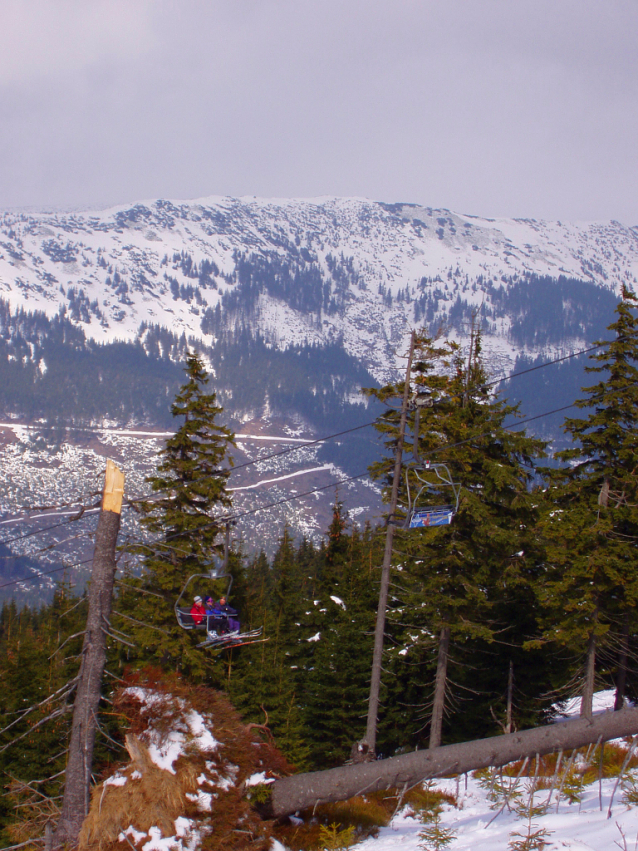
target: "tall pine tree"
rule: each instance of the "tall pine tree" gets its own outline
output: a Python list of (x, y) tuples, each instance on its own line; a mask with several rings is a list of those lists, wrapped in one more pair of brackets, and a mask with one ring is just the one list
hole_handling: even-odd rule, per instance
[(366, 702), (368, 698), (375, 618), (379, 589), (381, 548), (375, 546), (375, 536), (368, 528), (362, 533), (355, 527), (350, 529), (342, 502), (336, 499), (327, 542), (321, 552), (322, 563), (321, 580), (302, 615), (302, 647), (303, 689), (301, 693), (312, 764), (316, 767), (341, 764), (348, 758), (353, 741), (360, 739), (365, 730)]
[[(141, 523), (151, 541), (134, 550), (143, 557), (143, 572), (140, 581), (131, 581), (137, 590), (124, 589), (118, 609), (125, 605), (132, 616), (144, 624), (133, 628), (136, 642), (141, 648), (140, 657), (196, 677), (202, 677), (207, 667), (207, 656), (196, 648), (194, 638), (177, 624), (172, 608), (190, 575), (208, 573), (222, 550), (221, 536), (221, 516), (231, 505), (231, 497), (226, 487), (231, 463), (229, 452), (235, 437), (227, 427), (216, 422), (223, 409), (216, 404), (216, 394), (206, 392), (209, 376), (197, 354), (188, 354), (186, 370), (187, 381), (181, 388), (172, 405), (173, 416), (183, 420), (176, 432), (166, 443), (156, 475), (148, 479), (155, 495), (140, 502)], [(194, 587), (194, 593), (204, 593), (207, 589)], [(189, 599), (184, 602), (188, 607), (193, 601)]]
[[(543, 639), (579, 650), (585, 657), (581, 709), (581, 715), (591, 716), (597, 655), (602, 645), (620, 644), (617, 682), (620, 687), (617, 708), (622, 706), (629, 632), (635, 631), (638, 606), (638, 574), (635, 569), (636, 547), (638, 540), (638, 320), (636, 313), (638, 302), (634, 293), (624, 288), (616, 312), (617, 319), (609, 327), (613, 338), (598, 352), (590, 357), (597, 365), (587, 367), (587, 372), (601, 376), (596, 384), (583, 388), (586, 395), (575, 404), (587, 412), (583, 418), (566, 418), (564, 429), (574, 442), (573, 447), (556, 454), (567, 465), (553, 472), (543, 529), (547, 548), (545, 580), (537, 591), (545, 610)], [(613, 634), (621, 632), (622, 638), (614, 643)]]
[[(449, 669), (453, 645), (465, 646), (469, 640), (491, 642), (496, 631), (507, 626), (495, 622), (494, 604), (506, 583), (520, 582), (527, 548), (526, 540), (535, 518), (534, 501), (530, 492), (535, 458), (542, 453), (543, 444), (519, 430), (507, 430), (504, 422), (517, 414), (516, 408), (485, 391), (486, 376), (481, 357), (480, 334), (472, 334), (469, 358), (462, 358), (455, 344), (437, 345), (424, 334), (418, 338), (415, 353), (415, 383), (417, 392), (429, 395), (434, 404), (410, 415), (414, 451), (412, 460), (407, 454), (403, 496), (407, 503), (405, 480), (410, 479), (413, 494), (416, 480), (414, 470), (431, 483), (421, 494), (420, 507), (454, 502), (454, 493), (442, 483), (434, 471), (422, 470), (422, 460), (446, 465), (454, 481), (462, 485), (458, 511), (450, 527), (397, 530), (394, 560), (401, 571), (396, 580), (398, 588), (389, 620), (397, 643), (394, 655), (428, 669), (427, 656), (436, 653), (434, 685), (422, 683), (421, 707), (431, 706), (429, 745), (433, 747), (440, 745), (448, 691)], [(377, 475), (387, 472), (387, 463), (376, 468)], [(393, 395), (390, 387), (379, 392), (379, 396)]]

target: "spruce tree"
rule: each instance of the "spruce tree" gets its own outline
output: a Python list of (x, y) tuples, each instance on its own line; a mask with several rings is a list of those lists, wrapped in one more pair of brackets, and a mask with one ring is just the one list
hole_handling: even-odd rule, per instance
[(304, 714), (313, 767), (326, 767), (343, 763), (350, 754), (352, 742), (360, 739), (365, 731), (366, 702), (368, 695), (378, 589), (380, 550), (375, 548), (375, 538), (368, 528), (362, 535), (356, 526), (349, 528), (343, 505), (338, 499), (334, 507), (327, 543), (322, 552), (323, 566), (320, 586), (314, 599), (310, 600), (302, 618), (304, 682), (302, 694)]
[[(200, 358), (195, 354), (188, 354), (185, 381), (171, 407), (173, 416), (183, 420), (175, 434), (166, 441), (156, 475), (147, 479), (156, 496), (140, 501), (141, 523), (150, 541), (134, 549), (144, 560), (141, 580), (131, 582), (140, 590), (123, 589), (118, 609), (125, 606), (132, 616), (144, 624), (133, 628), (139, 659), (155, 661), (186, 674), (201, 678), (207, 667), (207, 654), (194, 646), (202, 634), (191, 635), (177, 624), (173, 607), (189, 576), (208, 573), (223, 549), (220, 533), (223, 527), (222, 516), (232, 505), (227, 483), (232, 461), (229, 452), (234, 443), (233, 432), (216, 421), (223, 410), (216, 402), (216, 394), (206, 392), (209, 377)], [(190, 597), (182, 601), (182, 606), (191, 607), (193, 594), (205, 594), (209, 587), (201, 585), (189, 588)]]
[(292, 763), (301, 768), (306, 766), (308, 753), (299, 701), (298, 660), (300, 636), (299, 615), (304, 604), (300, 568), (290, 531), (286, 528), (281, 536), (269, 577), (265, 572), (264, 557), (258, 557), (248, 571), (248, 581), (253, 577), (262, 584), (257, 595), (249, 595), (251, 616), (259, 619), (258, 625), (263, 626), (263, 643), (249, 648), (240, 648), (234, 658), (232, 674), (227, 686), (231, 700), (247, 721), (267, 724), (281, 749)]
[[(10, 791), (0, 798), (0, 837), (9, 845), (26, 832), (30, 835), (43, 829), (47, 817), (55, 818), (57, 808), (55, 803), (64, 783), (64, 769), (72, 716), (68, 711), (73, 681), (79, 670), (83, 628), (87, 613), (85, 599), (74, 597), (65, 583), (59, 583), (52, 601), (38, 610), (26, 608), (18, 611), (13, 601), (4, 604), (0, 613), (0, 680), (4, 686), (0, 693), (0, 761), (0, 768)], [(110, 762), (121, 757), (121, 751), (113, 745), (115, 719), (106, 702), (100, 707), (99, 728), (94, 757), (96, 775)], [(21, 784), (32, 783), (32, 790)], [(29, 798), (38, 802), (29, 806)]]
[[(637, 299), (633, 292), (623, 287), (622, 297), (616, 309), (616, 320), (608, 327), (613, 337), (600, 351), (590, 357), (596, 365), (587, 367), (587, 372), (601, 376), (596, 384), (583, 388), (586, 395), (574, 404), (587, 412), (582, 418), (566, 418), (564, 429), (575, 445), (555, 456), (567, 465), (552, 473), (547, 509), (543, 525), (547, 549), (546, 577), (538, 592), (545, 611), (543, 638), (585, 654), (581, 715), (591, 716), (597, 652), (614, 632), (628, 632), (634, 629), (638, 604), (638, 575), (635, 569), (635, 549), (638, 538), (638, 336)], [(618, 681), (625, 681), (621, 662)], [(619, 694), (618, 709), (623, 704)]]
[[(505, 584), (521, 581), (529, 530), (534, 524), (535, 510), (530, 488), (534, 472), (534, 459), (542, 453), (543, 443), (527, 436), (524, 431), (505, 428), (506, 419), (516, 417), (517, 409), (484, 390), (487, 379), (481, 356), (480, 334), (472, 334), (469, 358), (462, 358), (456, 344), (438, 345), (424, 334), (417, 339), (413, 372), (417, 393), (428, 395), (434, 404), (410, 415), (414, 457), (404, 456), (407, 472), (403, 487), (404, 505), (407, 501), (406, 479), (411, 481), (412, 494), (417, 483), (415, 470), (432, 485), (421, 494), (420, 507), (454, 503), (454, 493), (433, 472), (422, 471), (422, 460), (446, 465), (453, 480), (461, 485), (459, 508), (450, 526), (421, 529), (398, 529), (395, 541), (395, 563), (400, 572), (389, 621), (397, 645), (388, 654), (426, 670), (435, 664), (434, 687), (421, 684), (421, 709), (432, 704), (429, 747), (440, 745), (448, 688), (448, 669), (454, 644), (462, 646), (471, 641), (492, 642), (495, 631), (507, 625), (495, 623), (494, 603)], [(398, 394), (400, 388), (385, 388), (376, 395), (387, 398)], [(391, 443), (395, 438), (395, 425), (383, 425)], [(415, 712), (414, 730), (424, 727), (422, 715)], [(388, 461), (373, 469), (378, 476), (387, 473)]]

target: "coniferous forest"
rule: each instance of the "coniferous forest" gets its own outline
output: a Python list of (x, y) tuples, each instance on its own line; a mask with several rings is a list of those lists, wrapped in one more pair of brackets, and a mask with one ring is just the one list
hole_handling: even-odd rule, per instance
[[(416, 335), (410, 397), (423, 403), (409, 405), (396, 525), (382, 669), (377, 755), (388, 756), (437, 743), (462, 741), (542, 723), (554, 703), (580, 692), (586, 715), (596, 687), (616, 687), (618, 707), (638, 694), (638, 588), (636, 562), (638, 526), (638, 301), (626, 289), (606, 334), (607, 344), (590, 355), (587, 385), (578, 392), (577, 414), (564, 420), (566, 448), (551, 458), (543, 441), (516, 426), (517, 407), (491, 391), (482, 358), (480, 333), (473, 333), (469, 356), (449, 342)], [(180, 674), (188, 683), (210, 685), (225, 692), (246, 721), (266, 725), (285, 754), (300, 770), (342, 765), (365, 732), (374, 632), (386, 528), (360, 527), (350, 520), (337, 496), (322, 544), (296, 539), (284, 528), (274, 557), (246, 557), (241, 538), (232, 539), (227, 561), (233, 580), (230, 601), (240, 614), (243, 629), (264, 627), (259, 643), (213, 651), (196, 647), (197, 636), (179, 627), (172, 609), (190, 574), (204, 573), (222, 557), (223, 517), (232, 513), (231, 495), (226, 488), (232, 433), (220, 420), (222, 410), (200, 360), (191, 354), (172, 408), (177, 430), (161, 454), (149, 497), (137, 506), (152, 542), (128, 546), (122, 556), (113, 615), (113, 633), (126, 641), (110, 640), (93, 773), (96, 778), (122, 753), (119, 720), (108, 701), (110, 686), (124, 671), (150, 665)], [(5, 604), (0, 614), (0, 767), (9, 784), (0, 804), (2, 830), (38, 807), (38, 795), (57, 800), (63, 779), (74, 678), (78, 670), (86, 603), (62, 583), (50, 604), (37, 610)], [(400, 425), (400, 402), (404, 387), (401, 383), (368, 390), (382, 412), (377, 425), (386, 450), (370, 470), (389, 495)], [(422, 508), (452, 505), (452, 524), (411, 530), (404, 524), (415, 504)], [(190, 588), (188, 596), (225, 593), (200, 578)]]

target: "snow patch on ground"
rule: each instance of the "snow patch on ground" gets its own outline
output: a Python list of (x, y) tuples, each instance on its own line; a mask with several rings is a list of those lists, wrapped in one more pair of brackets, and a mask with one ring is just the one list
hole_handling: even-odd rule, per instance
[[(615, 689), (609, 689), (595, 693), (593, 697), (592, 706), (592, 711), (593, 715), (598, 715), (614, 710), (615, 694)], [(558, 705), (556, 711), (556, 719), (570, 719), (580, 715), (581, 699), (579, 696), (571, 698), (563, 703)]]
[(191, 710), (186, 717), (192, 738), (192, 741), (200, 751), (204, 752), (213, 751), (218, 747), (219, 743), (210, 732), (209, 727), (202, 716), (197, 711)]
[[(170, 730), (166, 735), (150, 726), (144, 735), (152, 762), (160, 768), (175, 774), (174, 764), (185, 752), (187, 748), (207, 753), (215, 750), (219, 744), (210, 731), (211, 721), (192, 709), (184, 713), (185, 730)], [(168, 706), (169, 702), (176, 702), (180, 709), (185, 709), (184, 701), (153, 691), (137, 687), (128, 688), (126, 692), (137, 698), (143, 705), (142, 713), (147, 708), (156, 708), (163, 703)]]
[[(172, 836), (164, 837), (159, 827), (151, 827), (147, 834), (142, 834), (136, 843), (148, 835), (150, 839), (141, 846), (141, 851), (192, 851), (201, 846), (201, 833), (194, 828), (192, 821), (180, 816), (175, 822), (177, 832)], [(126, 837), (120, 833), (120, 842), (124, 842)]]
[(120, 775), (116, 773), (112, 776), (108, 778), (104, 781), (103, 786), (124, 786), (127, 782), (128, 777)]
[[(582, 851), (610, 851), (618, 847), (623, 848), (621, 831), (625, 834), (628, 843), (626, 847), (632, 851), (638, 838), (638, 808), (629, 809), (621, 802), (619, 792), (615, 795), (612, 817), (608, 820), (607, 812), (615, 778), (602, 780), (602, 810), (599, 801), (599, 788), (597, 783), (586, 787), (580, 804), (570, 804), (562, 798), (557, 810), (554, 801), (546, 814), (533, 819), (536, 828), (548, 830), (547, 849), (570, 849)], [(505, 808), (502, 812), (490, 808), (486, 791), (473, 776), (463, 776), (457, 786), (457, 779), (436, 781), (432, 787), (458, 796), (458, 809), (445, 804), (441, 818), (442, 826), (453, 831), (455, 839), (446, 847), (447, 851), (506, 851), (514, 831), (525, 833), (527, 823)], [(382, 828), (377, 838), (367, 840), (356, 846), (361, 851), (424, 851), (419, 833), (425, 825), (405, 810), (394, 818), (388, 827)], [(534, 805), (542, 804), (549, 793), (545, 791), (534, 796)]]
[(128, 825), (130, 826), (124, 831), (120, 833), (118, 838), (120, 842), (124, 842), (127, 836), (131, 838), (134, 844), (139, 843), (147, 834), (144, 832), (137, 831), (132, 825)]
[[(175, 774), (174, 764), (184, 751), (184, 742), (185, 738), (182, 733), (171, 730), (164, 740), (158, 743), (152, 741), (148, 747), (148, 752), (151, 759), (156, 766), (173, 774)], [(153, 731), (153, 735), (160, 735)]]
[[(638, 807), (629, 807), (623, 800), (622, 789), (616, 776), (583, 787), (580, 803), (572, 803), (563, 795), (558, 802), (556, 790), (536, 790), (532, 801), (534, 806), (547, 805), (545, 813), (533, 818), (533, 829), (547, 830), (545, 851), (564, 849), (575, 851), (634, 851), (638, 846)], [(506, 851), (516, 832), (525, 836), (528, 822), (515, 814), (514, 809), (489, 800), (489, 788), (472, 774), (430, 782), (430, 788), (446, 793), (456, 798), (457, 806), (444, 804), (441, 816), (441, 826), (452, 831), (455, 837), (446, 847), (446, 851)], [(423, 851), (424, 844), (419, 834), (425, 826), (407, 807), (395, 816), (389, 826), (382, 828), (376, 838), (370, 838), (355, 846), (362, 851)], [(594, 714), (613, 711), (615, 690), (604, 690), (594, 694)], [(580, 697), (575, 697), (557, 707), (556, 721), (579, 715)], [(530, 779), (525, 778), (520, 785), (521, 799), (525, 804), (530, 802)], [(638, 782), (638, 770), (629, 772)], [(613, 794), (613, 805), (609, 814)]]
[(244, 781), (246, 787), (265, 784), (273, 783), (275, 778), (271, 778), (267, 777), (265, 772), (259, 772), (253, 774)]

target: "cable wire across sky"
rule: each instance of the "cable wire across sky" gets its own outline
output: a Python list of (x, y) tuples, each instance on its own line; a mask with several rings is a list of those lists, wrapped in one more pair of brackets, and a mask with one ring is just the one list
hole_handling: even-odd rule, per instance
[[(260, 463), (287, 455), (305, 448), (318, 445), (325, 442), (376, 425), (376, 419), (366, 423), (287, 448), (256, 459), (232, 467), (232, 472)], [(585, 349), (534, 366), (484, 384), (485, 387), (491, 387), (495, 385), (527, 374), (552, 365), (563, 362), (606, 346), (608, 342), (601, 342)], [(131, 497), (126, 500), (127, 504), (145, 500), (151, 500), (155, 497), (171, 490), (167, 488), (153, 492), (145, 497)]]
[[(285, 504), (346, 483), (367, 477), (370, 474), (366, 471), (313, 489), (281, 499), (275, 502), (222, 517), (201, 528), (209, 528), (222, 522), (233, 521)], [(287, 448), (233, 467), (234, 471), (287, 455), (296, 451), (318, 445), (325, 442), (376, 425), (377, 419), (369, 422)], [(602, 348), (609, 343), (601, 342), (592, 346), (486, 383), (484, 386), (491, 387), (508, 380), (557, 364)], [(68, 512), (74, 515), (72, 519), (0, 541), (0, 546), (13, 543), (66, 526), (100, 510), (93, 506), (76, 512)], [(535, 416), (520, 420), (506, 428), (510, 430), (520, 426), (567, 410), (575, 406), (576, 402)], [(145, 499), (152, 499), (162, 493), (170, 491), (165, 489), (150, 494), (146, 497), (134, 497), (127, 500), (123, 508), (128, 509), (135, 503)], [(0, 522), (2, 524), (36, 521), (48, 516), (40, 514), (34, 517), (16, 518)], [(465, 441), (435, 450), (426, 454), (426, 458), (438, 451), (455, 447), (485, 435), (478, 435)], [(297, 476), (317, 469), (296, 471)], [(47, 506), (48, 511), (54, 510), (56, 506)], [(58, 507), (68, 508), (68, 502)], [(59, 544), (43, 549), (55, 549)], [(32, 580), (29, 578), (9, 584)], [(250, 487), (260, 487), (259, 482)]]
[[(224, 515), (200, 527), (197, 531), (202, 531), (244, 518), (294, 501), (368, 476), (368, 470), (358, 474), (342, 478), (326, 485), (320, 486), (304, 492), (290, 496), (264, 506), (260, 506), (233, 514)], [(0, 589), (25, 582), (31, 582), (64, 570), (76, 568), (92, 562), (92, 558), (84, 561), (22, 579), (15, 580), (0, 585)], [(527, 418), (523, 419), (503, 428), (508, 432), (526, 424), (576, 407), (576, 402)], [(440, 452), (461, 446), (490, 435), (493, 431), (489, 430), (453, 444), (443, 445), (423, 454), (423, 458), (429, 458)], [(166, 536), (165, 542), (181, 533)], [(69, 521), (50, 528), (55, 528), (75, 521)], [(145, 544), (136, 544), (141, 546)]]

